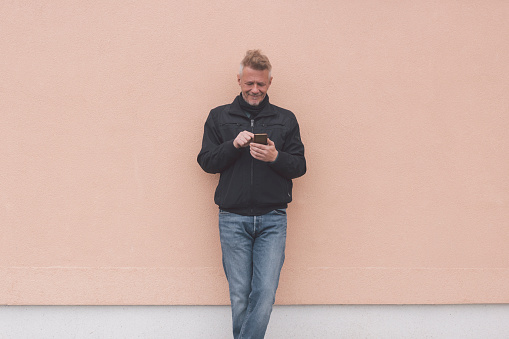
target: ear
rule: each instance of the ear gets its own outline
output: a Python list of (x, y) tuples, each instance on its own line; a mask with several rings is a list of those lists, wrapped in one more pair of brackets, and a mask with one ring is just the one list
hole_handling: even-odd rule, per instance
[(270, 77), (268, 84), (267, 88), (268, 86), (269, 88), (272, 82), (273, 77)]
[(240, 74), (237, 74), (237, 80), (240, 87), (241, 84), (241, 79)]

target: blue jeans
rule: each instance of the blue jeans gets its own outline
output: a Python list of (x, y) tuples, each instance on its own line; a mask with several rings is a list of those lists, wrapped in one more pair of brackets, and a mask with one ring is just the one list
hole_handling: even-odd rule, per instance
[(233, 334), (235, 339), (246, 339), (263, 338), (267, 327), (274, 302), (281, 269), (284, 261), (287, 223), (286, 210), (282, 209), (273, 211), (261, 216), (243, 216), (223, 211), (219, 211), (219, 224), (223, 263), (224, 270), (229, 284), (233, 326)]

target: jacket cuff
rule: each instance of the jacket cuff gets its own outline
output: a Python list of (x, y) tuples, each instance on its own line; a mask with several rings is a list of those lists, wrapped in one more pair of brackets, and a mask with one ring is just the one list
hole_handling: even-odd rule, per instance
[(234, 139), (232, 139), (230, 140), (225, 142), (224, 149), (225, 153), (232, 156), (236, 156), (241, 153), (241, 148), (237, 149), (234, 145), (233, 143)]
[(278, 155), (275, 161), (269, 163), (269, 166), (273, 168), (274, 170), (279, 171), (284, 171), (285, 163), (285, 157), (288, 155), (284, 152), (280, 151), (278, 151)]
[(279, 150), (276, 158), (274, 161), (270, 162), (270, 164), (274, 164), (278, 159), (280, 154), (280, 152)]

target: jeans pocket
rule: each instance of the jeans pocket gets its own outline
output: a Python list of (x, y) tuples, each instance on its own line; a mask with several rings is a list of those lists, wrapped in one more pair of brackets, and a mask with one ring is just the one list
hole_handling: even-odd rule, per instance
[(286, 214), (286, 209), (276, 209), (272, 211), (274, 212), (272, 213), (274, 213), (278, 215), (286, 215), (287, 213)]

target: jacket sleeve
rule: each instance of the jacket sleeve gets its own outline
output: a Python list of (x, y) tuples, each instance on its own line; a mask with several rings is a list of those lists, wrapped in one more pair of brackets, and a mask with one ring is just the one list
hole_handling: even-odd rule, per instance
[(233, 139), (224, 141), (219, 132), (217, 125), (214, 120), (212, 111), (211, 111), (205, 123), (201, 150), (197, 158), (198, 163), (205, 172), (210, 173), (220, 173), (233, 164), (241, 155), (241, 150), (237, 149), (233, 144)]
[(283, 149), (278, 151), (278, 157), (274, 162), (270, 164), (271, 168), (285, 178), (290, 179), (298, 178), (306, 173), (306, 161), (304, 155), (304, 146), (301, 140), (299, 126), (296, 120), (293, 127), (286, 136), (285, 145)]

